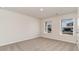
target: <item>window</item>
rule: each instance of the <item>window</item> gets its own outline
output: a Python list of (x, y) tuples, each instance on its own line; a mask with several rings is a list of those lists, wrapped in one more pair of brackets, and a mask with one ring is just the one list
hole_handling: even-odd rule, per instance
[(66, 34), (73, 35), (73, 19), (64, 19), (62, 20), (61, 21), (61, 29), (63, 34)]
[(52, 31), (52, 21), (45, 21), (45, 33), (51, 33)]

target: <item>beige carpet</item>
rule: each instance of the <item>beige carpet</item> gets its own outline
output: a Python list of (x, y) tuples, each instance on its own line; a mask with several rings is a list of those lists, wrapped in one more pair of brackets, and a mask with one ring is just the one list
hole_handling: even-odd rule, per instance
[(36, 38), (34, 39), (28, 40), (16, 43), (4, 46), (0, 47), (0, 51), (77, 51), (77, 47), (76, 44), (69, 43), (55, 40), (51, 39), (41, 38)]

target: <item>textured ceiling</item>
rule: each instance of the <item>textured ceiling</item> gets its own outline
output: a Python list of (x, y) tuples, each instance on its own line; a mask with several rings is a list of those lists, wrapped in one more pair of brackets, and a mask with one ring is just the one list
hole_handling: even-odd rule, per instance
[[(17, 12), (28, 15), (33, 17), (40, 18), (48, 18), (52, 16), (65, 14), (73, 12), (77, 12), (77, 8), (75, 7), (5, 7), (7, 8), (3, 8), (9, 10), (16, 12)], [(44, 10), (44, 11), (41, 12), (40, 9), (41, 8), (45, 9)]]

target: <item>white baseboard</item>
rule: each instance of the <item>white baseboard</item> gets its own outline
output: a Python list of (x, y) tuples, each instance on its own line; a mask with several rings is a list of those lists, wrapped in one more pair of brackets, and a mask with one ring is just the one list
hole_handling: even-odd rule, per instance
[(52, 39), (60, 41), (66, 42), (74, 44), (77, 44), (75, 42), (64, 40), (60, 40), (56, 38), (47, 37), (43, 36), (40, 36), (44, 38)]
[(9, 42), (1, 44), (0, 45), (1, 46), (3, 46), (15, 43), (20, 42), (26, 40), (28, 40), (40, 37), (40, 34), (32, 34), (34, 35), (26, 36), (25, 38), (14, 41)]

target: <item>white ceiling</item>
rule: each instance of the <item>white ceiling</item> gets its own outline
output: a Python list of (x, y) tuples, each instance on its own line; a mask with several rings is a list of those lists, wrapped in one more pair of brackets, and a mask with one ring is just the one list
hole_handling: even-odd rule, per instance
[[(28, 15), (33, 17), (40, 18), (48, 18), (52, 16), (54, 16), (58, 14), (59, 15), (65, 14), (73, 12), (77, 12), (77, 8), (75, 7), (7, 7), (3, 9), (5, 9), (11, 10), (12, 11), (17, 12)], [(40, 9), (41, 8), (45, 9), (44, 10), (44, 11), (41, 12)]]

